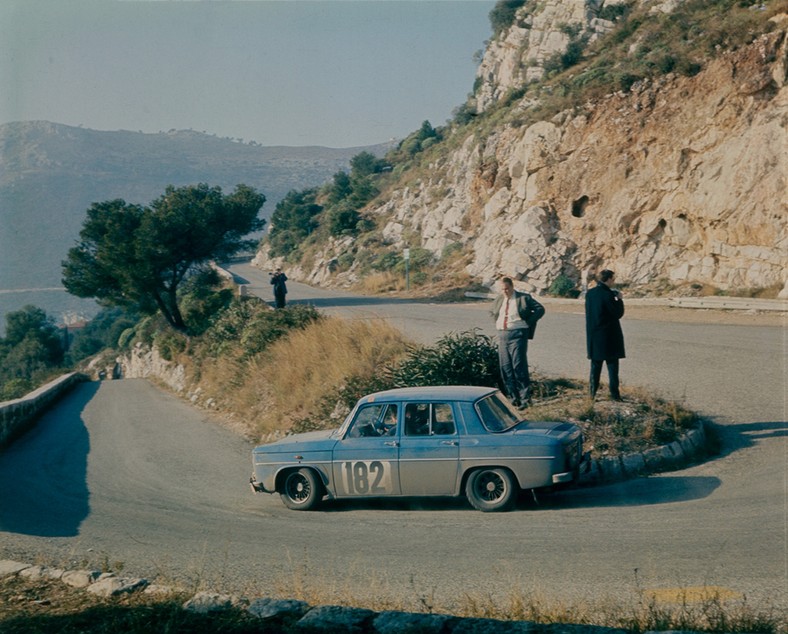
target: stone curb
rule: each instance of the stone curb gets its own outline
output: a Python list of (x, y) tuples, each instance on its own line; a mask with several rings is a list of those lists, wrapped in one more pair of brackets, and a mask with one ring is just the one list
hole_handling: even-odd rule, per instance
[(591, 460), (584, 471), (579, 475), (578, 486), (586, 486), (619, 482), (636, 477), (677, 470), (695, 462), (708, 455), (707, 438), (704, 422), (700, 421), (697, 427), (689, 431), (677, 440), (667, 445), (651, 448), (642, 452), (635, 452)]
[[(368, 609), (329, 605), (313, 607), (303, 601), (283, 599), (259, 598), (252, 600), (209, 591), (203, 591), (195, 594), (182, 605), (182, 609), (201, 614), (211, 614), (233, 609), (243, 610), (271, 627), (279, 626), (284, 631), (312, 633), (354, 632), (376, 634), (516, 634), (625, 634), (626, 630), (601, 626), (569, 624), (543, 624), (527, 621), (505, 621), (482, 618), (465, 618), (443, 614), (391, 611), (377, 612)], [(77, 570), (67, 571), (8, 560), (0, 560), (0, 582), (16, 576), (32, 579), (59, 579), (67, 585), (103, 597), (112, 597), (127, 593), (142, 592), (164, 596), (179, 593), (182, 589), (152, 585), (146, 579), (117, 577), (114, 573), (101, 573), (95, 570)]]

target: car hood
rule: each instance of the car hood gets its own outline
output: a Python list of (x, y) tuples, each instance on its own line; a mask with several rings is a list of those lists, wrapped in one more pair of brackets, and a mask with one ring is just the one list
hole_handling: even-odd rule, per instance
[(573, 433), (579, 429), (577, 426), (571, 423), (559, 421), (523, 421), (513, 428), (513, 434), (525, 434), (556, 437), (561, 437)]
[(254, 453), (276, 453), (286, 451), (298, 450), (303, 451), (312, 448), (324, 448), (328, 444), (332, 444), (336, 441), (333, 435), (336, 430), (321, 430), (317, 431), (309, 432), (287, 436), (272, 443), (258, 446), (254, 449)]

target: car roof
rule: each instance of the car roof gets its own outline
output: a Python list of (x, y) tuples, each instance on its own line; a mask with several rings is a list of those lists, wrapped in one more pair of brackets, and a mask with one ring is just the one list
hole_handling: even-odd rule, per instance
[(365, 396), (361, 400), (365, 402), (373, 402), (379, 400), (417, 401), (430, 400), (443, 400), (472, 402), (497, 391), (498, 388), (482, 386), (421, 386), (417, 387), (398, 388), (379, 392)]

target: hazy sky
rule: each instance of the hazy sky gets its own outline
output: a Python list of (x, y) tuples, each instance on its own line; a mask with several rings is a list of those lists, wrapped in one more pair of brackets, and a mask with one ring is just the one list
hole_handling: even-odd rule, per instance
[(495, 0), (251, 0), (221, 1), (113, 0), (0, 0), (0, 122), (42, 120), (101, 130), (166, 131), (170, 129), (189, 129), (271, 145), (315, 145), (353, 147), (400, 138), (417, 129), (424, 119), (441, 126), (472, 89), (477, 63), (473, 58), (492, 34), (488, 16)]

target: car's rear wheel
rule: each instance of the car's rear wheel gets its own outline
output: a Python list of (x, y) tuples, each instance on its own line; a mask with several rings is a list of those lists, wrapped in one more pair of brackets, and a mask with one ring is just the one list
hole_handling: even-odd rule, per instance
[(312, 469), (306, 468), (291, 471), (285, 475), (280, 492), (281, 499), (288, 508), (298, 510), (312, 510), (319, 504), (323, 496), (323, 485), (316, 473)]
[(492, 512), (509, 510), (516, 499), (518, 491), (514, 478), (507, 469), (499, 468), (484, 468), (474, 471), (469, 475), (466, 485), (466, 496), (473, 507), (483, 512)]

